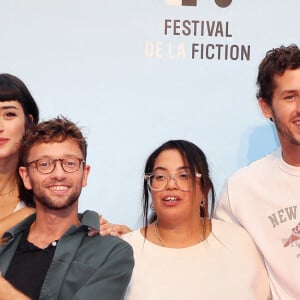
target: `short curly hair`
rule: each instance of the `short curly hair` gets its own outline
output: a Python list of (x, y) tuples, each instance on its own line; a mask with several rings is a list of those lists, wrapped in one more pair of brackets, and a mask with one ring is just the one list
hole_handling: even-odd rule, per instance
[(257, 85), (258, 89), (257, 94), (257, 99), (261, 98), (265, 99), (263, 100), (270, 105), (272, 104), (273, 93), (275, 88), (274, 77), (276, 75), (281, 75), (288, 69), (292, 70), (300, 68), (300, 50), (298, 46), (294, 44), (287, 46), (281, 46), (268, 51), (265, 57), (260, 64), (259, 67), (257, 79)]
[(74, 123), (63, 116), (59, 116), (50, 120), (42, 122), (26, 130), (25, 134), (23, 138), (22, 148), (21, 155), (22, 153), (21, 162), (23, 166), (27, 164), (27, 161), (30, 149), (35, 145), (41, 143), (62, 142), (69, 139), (75, 141), (78, 145), (82, 153), (84, 161), (86, 160), (87, 152), (87, 141), (79, 127)]

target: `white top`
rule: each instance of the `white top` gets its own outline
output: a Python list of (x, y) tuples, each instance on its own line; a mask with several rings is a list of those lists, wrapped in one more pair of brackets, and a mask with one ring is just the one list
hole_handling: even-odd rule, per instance
[(22, 208), (26, 207), (25, 203), (23, 201), (19, 201), (19, 202), (15, 208), (13, 212), (15, 212), (21, 209)]
[(127, 234), (122, 237), (134, 248), (135, 266), (125, 299), (138, 300), (200, 300), (217, 300), (221, 299), (230, 300), (253, 300), (268, 299), (269, 289), (267, 274), (264, 267), (262, 259), (250, 237), (241, 227), (216, 220), (212, 220), (212, 232), (206, 241), (193, 246), (179, 249), (162, 247), (145, 240), (139, 230)]
[(300, 220), (300, 167), (294, 167), (287, 164), (283, 161), (280, 148), (277, 151), (259, 160), (240, 170), (230, 177), (224, 189), (216, 211), (216, 217), (226, 221), (240, 223), (250, 234), (263, 254), (270, 279), (270, 283), (273, 299), (282, 299), (286, 300), (291, 299), (300, 299), (300, 237), (297, 236), (300, 226), (297, 226)]

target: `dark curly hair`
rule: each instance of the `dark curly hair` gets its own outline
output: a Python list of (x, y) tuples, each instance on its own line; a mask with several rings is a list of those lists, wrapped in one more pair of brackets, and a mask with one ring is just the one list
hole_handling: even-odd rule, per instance
[(298, 46), (294, 44), (287, 46), (280, 46), (279, 48), (275, 48), (267, 52), (265, 57), (260, 64), (259, 67), (257, 79), (257, 84), (258, 90), (256, 95), (258, 99), (263, 98), (266, 103), (270, 105), (272, 104), (272, 100), (273, 94), (275, 88), (274, 77), (276, 75), (281, 75), (288, 69), (294, 70), (300, 67), (300, 50)]
[(57, 117), (40, 123), (26, 130), (25, 134), (23, 138), (21, 153), (22, 155), (21, 159), (21, 163), (24, 167), (29, 162), (27, 161), (30, 149), (36, 144), (43, 143), (62, 142), (69, 139), (75, 141), (78, 145), (82, 153), (84, 160), (86, 160), (87, 154), (87, 142), (80, 129), (77, 125), (63, 116), (59, 116)]

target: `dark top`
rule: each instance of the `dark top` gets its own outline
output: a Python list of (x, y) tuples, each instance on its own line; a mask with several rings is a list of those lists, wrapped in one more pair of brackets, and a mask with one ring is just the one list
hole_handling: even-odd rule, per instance
[(30, 298), (35, 300), (39, 298), (40, 292), (43, 282), (48, 270), (55, 252), (57, 240), (44, 249), (38, 248), (33, 244), (27, 241), (28, 233), (29, 228), (25, 228), (27, 229), (23, 232), (18, 246), (7, 271), (4, 277), (17, 289), (22, 292)]

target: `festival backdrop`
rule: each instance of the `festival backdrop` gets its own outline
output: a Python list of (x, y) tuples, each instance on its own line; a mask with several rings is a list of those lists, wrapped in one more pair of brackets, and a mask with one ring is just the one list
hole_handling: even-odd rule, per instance
[(170, 139), (187, 139), (197, 144), (206, 153), (218, 196), (227, 177), (239, 168), (270, 152), (279, 145), (271, 122), (263, 117), (258, 107), (256, 97), (256, 83), (257, 67), (267, 50), (292, 43), (299, 43), (300, 30), (299, 23), (300, 0), (251, 0), (105, 0), (13, 0), (0, 2), (0, 72), (13, 74), (21, 78), (28, 86), (39, 105), (42, 121), (63, 114), (83, 127), (88, 140), (88, 162), (92, 167), (88, 185), (82, 192), (79, 210), (94, 209), (113, 222), (126, 224), (134, 228), (140, 225), (141, 204), (144, 163), (149, 154), (162, 143)]

